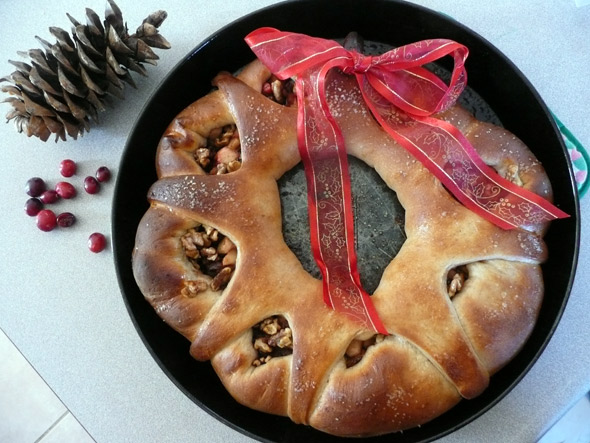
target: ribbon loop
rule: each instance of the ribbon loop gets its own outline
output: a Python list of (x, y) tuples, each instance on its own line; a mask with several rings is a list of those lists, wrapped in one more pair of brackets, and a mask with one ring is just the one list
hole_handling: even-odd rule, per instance
[[(296, 77), (298, 105), (298, 144), (307, 179), (312, 250), (324, 279), (324, 298), (328, 306), (354, 318), (366, 327), (383, 334), (387, 333), (360, 281), (355, 250), (350, 181), (343, 137), (326, 101), (324, 86), (326, 75), (331, 68), (339, 68), (345, 73), (354, 75), (368, 107), (386, 132), (411, 153), (442, 182), (453, 195), (468, 208), (503, 229), (525, 228), (568, 215), (541, 197), (506, 180), (485, 164), (470, 143), (456, 127), (431, 116), (453, 105), (466, 85), (467, 76), (464, 65), (468, 52), (466, 47), (450, 40), (442, 39), (424, 40), (393, 49), (379, 56), (366, 56), (355, 51), (348, 51), (337, 42), (269, 28), (260, 28), (247, 36), (246, 41), (261, 61), (280, 79)], [(454, 65), (448, 85), (422, 66), (449, 54), (453, 59)]]

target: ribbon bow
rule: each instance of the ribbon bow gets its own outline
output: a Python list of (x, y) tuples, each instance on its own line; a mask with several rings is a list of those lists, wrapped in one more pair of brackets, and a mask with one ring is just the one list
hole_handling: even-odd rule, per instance
[[(467, 77), (464, 65), (469, 50), (452, 40), (440, 39), (426, 40), (396, 48), (378, 56), (367, 56), (344, 48), (337, 42), (269, 28), (261, 28), (247, 35), (245, 40), (260, 60), (280, 79), (295, 78), (298, 103), (297, 129), (299, 150), (306, 173), (312, 250), (323, 277), (324, 299), (329, 307), (353, 317), (366, 327), (383, 334), (387, 333), (369, 297), (360, 284), (354, 240), (351, 190), (346, 151), (342, 134), (330, 111), (325, 95), (325, 79), (330, 69), (339, 68), (346, 74), (354, 75), (367, 105), (384, 130), (434, 174), (462, 204), (503, 229), (522, 227), (568, 216), (543, 198), (504, 179), (484, 163), (470, 143), (456, 127), (430, 116), (452, 106), (464, 88)], [(454, 64), (449, 86), (422, 66), (447, 55), (453, 56)]]

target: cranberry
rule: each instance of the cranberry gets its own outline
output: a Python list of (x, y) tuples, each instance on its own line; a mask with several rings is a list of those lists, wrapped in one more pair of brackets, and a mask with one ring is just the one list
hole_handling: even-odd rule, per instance
[(26, 202), (25, 207), (25, 211), (27, 215), (31, 216), (35, 216), (42, 210), (44, 206), (42, 202), (38, 198), (34, 197), (30, 197)]
[(100, 182), (107, 182), (111, 177), (111, 173), (109, 169), (105, 166), (100, 166), (97, 170), (95, 175), (97, 180)]
[(239, 159), (240, 153), (236, 150), (230, 148), (226, 146), (221, 148), (215, 155), (215, 164), (228, 164)]
[(59, 200), (59, 196), (57, 192), (54, 190), (47, 190), (43, 192), (39, 198), (43, 204), (49, 204), (54, 203)]
[(95, 253), (98, 253), (105, 249), (106, 245), (106, 239), (104, 235), (100, 233), (96, 232), (89, 236), (88, 242), (88, 246), (91, 251)]
[(57, 217), (57, 224), (58, 226), (66, 228), (71, 226), (75, 223), (76, 219), (74, 215), (73, 214), (68, 212), (60, 213)]
[(37, 215), (36, 223), (38, 228), (43, 231), (51, 231), (56, 227), (57, 223), (57, 219), (55, 214), (53, 211), (46, 209), (42, 209)]
[(46, 189), (46, 185), (43, 179), (39, 177), (33, 177), (27, 181), (25, 189), (27, 194), (32, 197), (37, 197), (41, 195)]
[(67, 182), (58, 182), (56, 185), (55, 190), (59, 196), (65, 199), (69, 199), (73, 198), (76, 194), (76, 190), (72, 184)]
[(77, 166), (75, 162), (73, 160), (69, 159), (64, 159), (60, 164), (60, 171), (61, 175), (65, 177), (69, 177), (73, 176), (76, 172)]
[(266, 96), (271, 96), (273, 93), (271, 84), (269, 82), (265, 82), (262, 87), (262, 94)]
[(95, 177), (91, 176), (87, 176), (84, 180), (84, 187), (85, 191), (89, 194), (94, 194), (100, 191), (100, 184), (98, 180)]

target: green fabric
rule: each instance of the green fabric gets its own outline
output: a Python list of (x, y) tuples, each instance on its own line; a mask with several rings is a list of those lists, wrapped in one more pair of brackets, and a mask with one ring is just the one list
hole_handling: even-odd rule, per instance
[(590, 163), (590, 158), (587, 151), (563, 123), (554, 114), (553, 116), (563, 137), (571, 159), (574, 176), (578, 190), (579, 196), (581, 198), (585, 195), (588, 190), (589, 185), (588, 166)]

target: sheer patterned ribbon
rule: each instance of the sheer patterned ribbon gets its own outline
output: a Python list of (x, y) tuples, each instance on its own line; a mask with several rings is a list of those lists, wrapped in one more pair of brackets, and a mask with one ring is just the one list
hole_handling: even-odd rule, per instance
[[(464, 65), (469, 50), (452, 40), (441, 39), (426, 40), (399, 47), (378, 56), (367, 56), (344, 48), (337, 42), (269, 28), (260, 28), (247, 36), (245, 40), (259, 59), (280, 79), (295, 78), (298, 103), (297, 133), (299, 150), (306, 172), (312, 252), (323, 276), (324, 300), (329, 307), (354, 318), (366, 327), (383, 334), (387, 333), (369, 297), (360, 284), (355, 248), (351, 190), (346, 151), (342, 134), (331, 113), (325, 95), (325, 78), (330, 69), (339, 68), (345, 73), (355, 76), (367, 105), (384, 130), (434, 174), (461, 203), (471, 210), (504, 229), (522, 227), (569, 216), (543, 198), (504, 179), (484, 163), (470, 143), (456, 127), (430, 116), (452, 106), (465, 86), (467, 77)], [(448, 55), (454, 59), (454, 66), (449, 85), (421, 66)]]

